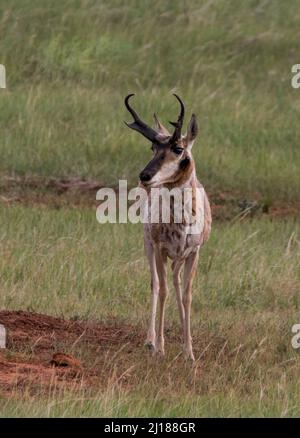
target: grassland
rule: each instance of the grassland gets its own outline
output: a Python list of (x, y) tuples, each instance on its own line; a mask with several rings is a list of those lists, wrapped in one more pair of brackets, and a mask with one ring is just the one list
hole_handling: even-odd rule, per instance
[[(147, 264), (143, 252), (142, 226), (132, 224), (98, 224), (93, 210), (68, 209), (64, 210), (12, 207), (2, 208), (0, 226), (2, 231), (0, 264), (1, 276), (0, 307), (19, 308), (68, 317), (78, 314), (82, 317), (123, 317), (132, 321), (143, 321), (148, 312), (144, 300), (149, 298), (149, 277)], [(259, 219), (244, 223), (216, 224), (209, 245), (204, 249), (200, 264), (200, 272), (195, 285), (194, 309), (200, 318), (204, 309), (218, 309), (235, 308), (264, 310), (298, 308), (299, 302), (299, 221), (295, 220), (272, 221)]]
[(291, 87), (291, 66), (298, 62), (300, 12), (297, 0), (289, 0), (288, 5), (281, 1), (233, 0), (183, 2), (179, 1), (122, 1), (68, 0), (63, 2), (52, 0), (43, 5), (37, 0), (9, 0), (0, 3), (0, 62), (6, 66), (8, 90), (1, 90), (0, 109), (1, 138), (0, 142), (1, 172), (5, 174), (96, 177), (108, 184), (115, 184), (119, 178), (128, 178), (131, 185), (135, 184), (137, 174), (150, 155), (147, 142), (128, 130), (122, 122), (128, 118), (123, 105), (124, 96), (129, 92), (137, 92), (135, 106), (149, 123), (155, 110), (165, 123), (177, 115), (177, 105), (170, 93), (176, 91), (184, 98), (189, 113), (194, 111), (198, 116), (202, 133), (194, 151), (200, 177), (209, 188), (221, 190), (237, 190), (243, 193), (261, 192), (266, 198), (299, 199), (300, 176), (299, 167), (299, 113), (300, 93)]
[[(109, 321), (113, 319), (119, 324), (132, 322), (142, 340), (138, 347), (111, 349), (106, 360), (109, 364), (102, 381), (95, 384), (92, 389), (72, 393), (62, 390), (42, 391), (40, 401), (25, 392), (21, 401), (16, 390), (16, 397), (1, 400), (2, 415), (83, 416), (88, 415), (137, 416), (141, 415), (174, 416), (296, 416), (300, 414), (298, 379), (300, 360), (298, 352), (291, 348), (291, 326), (299, 321), (299, 220), (256, 220), (237, 223), (216, 223), (211, 241), (203, 251), (195, 284), (192, 323), (198, 367), (194, 370), (182, 360), (179, 339), (173, 336), (179, 331), (175, 294), (169, 296), (167, 316), (167, 355), (165, 360), (154, 361), (142, 345), (149, 314), (149, 275), (143, 255), (141, 226), (137, 225), (98, 225), (93, 210), (66, 209), (56, 210), (34, 208), (12, 207), (1, 211), (1, 255), (0, 308), (20, 309), (80, 319)], [(87, 364), (100, 360), (103, 353), (95, 357), (84, 347), (74, 348), (66, 343), (64, 351), (74, 354)]]
[[(298, 1), (222, 0), (188, 1), (52, 0), (42, 3), (37, 0), (2, 0), (0, 6), (0, 63), (6, 66), (7, 90), (0, 89), (0, 178), (25, 178), (90, 178), (115, 186), (122, 177), (135, 186), (139, 171), (150, 157), (150, 148), (146, 141), (125, 127), (122, 120), (129, 120), (123, 104), (124, 95), (135, 91), (135, 106), (149, 123), (155, 110), (165, 123), (176, 118), (178, 108), (171, 92), (177, 92), (185, 100), (188, 113), (196, 112), (201, 132), (193, 151), (200, 179), (210, 191), (228, 192), (241, 199), (260, 195), (267, 205), (278, 201), (299, 203), (300, 173), (299, 125), (300, 91), (291, 87), (291, 66), (299, 62), (300, 41), (299, 32), (300, 9)], [(140, 345), (131, 352), (108, 350), (104, 378), (88, 390), (44, 389), (32, 396), (29, 388), (0, 396), (0, 416), (300, 416), (299, 353), (291, 348), (291, 326), (299, 321), (300, 257), (299, 218), (288, 217), (275, 220), (266, 214), (259, 218), (214, 223), (211, 239), (203, 250), (195, 283), (192, 319), (197, 365), (194, 370), (182, 361), (179, 341), (170, 335), (178, 332), (178, 320), (174, 293), (170, 294), (167, 312), (167, 358), (156, 362)], [(46, 202), (29, 203), (30, 191), (26, 191), (26, 203), (7, 202), (5, 189), (12, 200), (23, 191), (7, 187), (7, 179), (1, 186), (0, 225), (0, 309), (20, 309), (82, 320), (114, 321), (118, 324), (132, 323), (142, 340), (149, 315), (149, 274), (142, 247), (142, 231), (139, 225), (98, 225), (92, 208), (76, 208), (63, 201), (55, 209), (55, 194), (51, 193), (51, 204), (47, 205), (47, 188), (38, 193)], [(87, 365), (97, 359), (79, 344), (75, 350), (65, 345)]]

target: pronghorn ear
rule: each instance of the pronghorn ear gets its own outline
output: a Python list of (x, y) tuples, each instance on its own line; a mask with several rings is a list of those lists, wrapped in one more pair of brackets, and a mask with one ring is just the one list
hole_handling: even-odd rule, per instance
[(195, 114), (192, 114), (192, 116), (188, 126), (187, 132), (186, 136), (187, 146), (191, 148), (193, 145), (193, 143), (198, 133), (198, 127)]
[(161, 135), (165, 136), (169, 136), (171, 135), (167, 129), (168, 128), (165, 128), (161, 122), (160, 122), (155, 113), (154, 113), (153, 117), (154, 117), (155, 124), (155, 128), (158, 132)]

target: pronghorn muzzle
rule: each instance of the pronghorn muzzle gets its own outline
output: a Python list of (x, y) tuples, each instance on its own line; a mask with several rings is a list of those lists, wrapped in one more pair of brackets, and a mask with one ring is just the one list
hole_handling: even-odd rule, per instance
[(155, 175), (160, 169), (163, 163), (164, 159), (164, 153), (165, 152), (161, 151), (150, 161), (142, 171), (139, 176), (141, 182), (147, 184)]

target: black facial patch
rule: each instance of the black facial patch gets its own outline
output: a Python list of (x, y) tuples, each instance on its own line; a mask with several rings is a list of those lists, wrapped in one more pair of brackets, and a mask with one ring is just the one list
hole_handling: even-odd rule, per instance
[(149, 175), (149, 179), (151, 179), (160, 169), (164, 161), (165, 157), (165, 153), (163, 150), (163, 152), (156, 154), (152, 159), (147, 165), (142, 172), (146, 173)]
[(191, 158), (188, 157), (184, 158), (184, 159), (180, 161), (179, 166), (180, 170), (185, 170), (188, 166), (190, 163), (190, 159)]

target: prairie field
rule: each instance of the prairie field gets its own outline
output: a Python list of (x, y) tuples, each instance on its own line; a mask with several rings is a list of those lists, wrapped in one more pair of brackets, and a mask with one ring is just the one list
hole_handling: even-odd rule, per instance
[[(297, 1), (263, 0), (129, 1), (111, 0), (51, 0), (42, 3), (36, 0), (2, 0), (0, 6), (0, 63), (5, 65), (7, 88), (0, 91), (0, 322), (7, 327), (8, 347), (0, 352), (0, 417), (106, 416), (209, 417), (300, 416), (300, 352), (292, 348), (292, 325), (299, 323), (300, 295), (300, 91), (291, 87), (291, 67), (299, 62), (300, 40), (300, 9)], [(200, 132), (193, 149), (199, 179), (208, 191), (213, 209), (213, 229), (209, 242), (202, 248), (193, 292), (192, 325), (196, 363), (192, 366), (183, 360), (175, 294), (171, 287), (166, 314), (166, 358), (154, 358), (143, 346), (150, 312), (150, 275), (144, 254), (141, 224), (98, 224), (95, 213), (97, 186), (117, 187), (119, 179), (126, 179), (130, 187), (137, 185), (138, 174), (151, 157), (150, 144), (123, 124), (131, 119), (124, 106), (124, 96), (135, 92), (134, 106), (150, 125), (154, 110), (165, 123), (176, 118), (178, 107), (172, 93), (179, 93), (186, 105), (188, 118), (193, 111), (197, 115)], [(64, 369), (53, 358), (59, 352), (81, 363), (75, 370)]]

